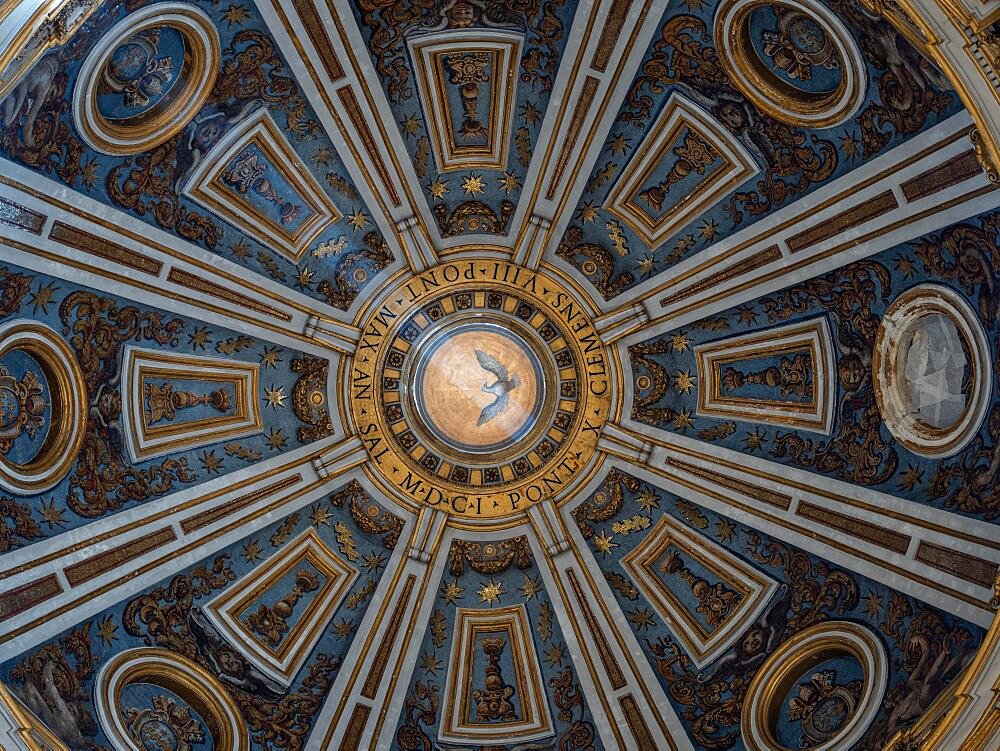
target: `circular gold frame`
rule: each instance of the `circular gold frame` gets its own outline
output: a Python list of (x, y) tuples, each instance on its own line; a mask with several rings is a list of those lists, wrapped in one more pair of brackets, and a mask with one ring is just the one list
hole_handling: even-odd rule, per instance
[(76, 460), (84, 439), (87, 416), (87, 391), (83, 373), (72, 350), (54, 329), (34, 321), (15, 320), (0, 326), (0, 357), (14, 350), (24, 350), (38, 362), (48, 383), (51, 400), (51, 426), (39, 452), (31, 461), (24, 464), (13, 463), (0, 456), (0, 486), (19, 494), (32, 494), (44, 491), (54, 486), (70, 471)]
[[(400, 274), (391, 280), (391, 287), (378, 300), (365, 306), (356, 323), (362, 333), (356, 357), (342, 361), (337, 381), (343, 384), (343, 413), (370, 454), (363, 470), (375, 485), (410, 511), (427, 505), (444, 511), (457, 520), (477, 525), (503, 526), (539, 500), (550, 498), (556, 502), (568, 497), (594, 464), (601, 427), (609, 417), (618, 385), (619, 362), (602, 343), (593, 326), (591, 306), (563, 281), (544, 271), (532, 271), (504, 260), (454, 259), (417, 274)], [(394, 441), (394, 432), (382, 412), (381, 393), (383, 365), (406, 320), (424, 305), (463, 292), (482, 297), (494, 291), (529, 303), (550, 320), (559, 332), (558, 337), (571, 352), (574, 365), (558, 367), (556, 371), (564, 380), (571, 368), (577, 373), (572, 420), (552, 454), (542, 457), (529, 450), (531, 469), (521, 474), (504, 475), (500, 484), (461, 481), (419, 465), (422, 455), (412, 455)], [(558, 411), (570, 410), (561, 394), (557, 396)]]
[[(902, 445), (918, 455), (939, 458), (954, 455), (969, 442), (979, 429), (988, 409), (992, 387), (989, 347), (981, 322), (967, 301), (950, 288), (935, 284), (923, 284), (909, 289), (898, 296), (885, 311), (876, 337), (872, 365), (873, 386), (877, 405), (887, 428)], [(910, 416), (903, 400), (899, 369), (899, 348), (903, 335), (917, 319), (933, 313), (943, 315), (952, 321), (971, 352), (972, 388), (963, 414), (953, 425), (943, 428), (935, 428), (922, 423)]]
[[(840, 20), (823, 5), (811, 0), (724, 0), (717, 10), (714, 27), (718, 56), (735, 87), (762, 112), (778, 120), (795, 125), (817, 128), (832, 127), (848, 119), (864, 101), (867, 84), (867, 69), (852, 37)], [(749, 32), (749, 15), (756, 7), (773, 4), (782, 5), (807, 14), (830, 36), (843, 65), (843, 76), (836, 90), (825, 94), (807, 92), (783, 81), (760, 61), (753, 47)]]
[[(105, 154), (126, 155), (143, 152), (164, 143), (183, 129), (199, 112), (211, 93), (218, 71), (220, 60), (220, 43), (218, 33), (211, 19), (197, 7), (184, 3), (155, 3), (127, 16), (105, 34), (83, 63), (74, 90), (73, 111), (76, 127), (90, 146)], [(177, 84), (183, 88), (171, 97), (168, 104), (139, 116), (136, 123), (122, 125), (105, 118), (97, 108), (97, 89), (104, 67), (119, 44), (139, 32), (155, 26), (168, 26), (177, 30), (183, 37), (186, 49), (186, 80)]]
[(796, 751), (779, 744), (774, 731), (783, 699), (794, 683), (810, 668), (832, 657), (847, 655), (856, 658), (864, 671), (864, 690), (858, 705), (861, 709), (848, 722), (837, 736), (809, 751), (830, 751), (834, 749), (849, 748), (859, 739), (878, 712), (888, 679), (888, 660), (880, 640), (871, 630), (850, 621), (830, 621), (812, 626), (796, 634), (780, 645), (768, 658), (757, 672), (748, 688), (742, 708), (741, 738), (749, 751)]
[(190, 705), (206, 723), (212, 736), (214, 748), (236, 751), (249, 751), (250, 745), (247, 727), (239, 709), (223, 685), (202, 666), (183, 656), (161, 649), (141, 647), (124, 651), (110, 659), (101, 669), (95, 690), (95, 703), (105, 731), (115, 747), (132, 751), (144, 751), (133, 741), (119, 711), (121, 693), (126, 686), (136, 683), (146, 683), (159, 686), (174, 693)]
[[(451, 455), (463, 463), (475, 464), (484, 452), (466, 454), (448, 445), (423, 424), (421, 419), (412, 419), (419, 415), (420, 410), (416, 403), (415, 395), (412, 390), (407, 389), (403, 401), (404, 409), (409, 411), (412, 421), (410, 428), (438, 452)], [(491, 461), (504, 461), (518, 454), (524, 446), (534, 442), (547, 428), (546, 423), (551, 420), (558, 401), (554, 394), (542, 396), (542, 405), (535, 425), (512, 445), (505, 449), (489, 451)], [(538, 347), (534, 335), (527, 332), (526, 328), (513, 321), (502, 321), (534, 351), (544, 375), (544, 381), (538, 385), (540, 389), (544, 389), (544, 384), (557, 382), (557, 370), (554, 364), (537, 351)], [(417, 342), (414, 347), (414, 351), (405, 364), (401, 379), (406, 383), (412, 383), (411, 378), (425, 342)], [(450, 324), (441, 331), (434, 331), (426, 340), (435, 339), (450, 328), (467, 325), (472, 320), (460, 320)]]

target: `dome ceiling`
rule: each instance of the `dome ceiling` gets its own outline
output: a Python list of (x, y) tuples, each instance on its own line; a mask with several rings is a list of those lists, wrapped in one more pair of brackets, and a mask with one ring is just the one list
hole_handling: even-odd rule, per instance
[(69, 37), (43, 51), (0, 103), (0, 702), (49, 749), (393, 749), (430, 751), (580, 749), (881, 749), (946, 699), (987, 639), (1000, 549), (1000, 414), (998, 390), (1000, 195), (979, 162), (973, 119), (947, 77), (904, 35), (861, 3), (805, 0), (605, 0), (256, 2), (82, 3)]

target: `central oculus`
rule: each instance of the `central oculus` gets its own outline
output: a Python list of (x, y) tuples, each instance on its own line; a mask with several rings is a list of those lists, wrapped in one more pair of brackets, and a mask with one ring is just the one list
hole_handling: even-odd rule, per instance
[(607, 354), (590, 320), (590, 311), (561, 281), (503, 261), (454, 261), (405, 278), (365, 312), (358, 351), (342, 380), (348, 387), (353, 419), (371, 460), (365, 466), (369, 476), (407, 504), (431, 505), (455, 515), (493, 519), (515, 513), (546, 497), (557, 499), (575, 483), (592, 457), (611, 402), (612, 380)]

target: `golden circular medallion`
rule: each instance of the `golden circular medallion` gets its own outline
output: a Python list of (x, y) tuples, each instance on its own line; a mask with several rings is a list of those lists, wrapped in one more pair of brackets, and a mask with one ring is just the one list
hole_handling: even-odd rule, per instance
[(865, 99), (867, 73), (864, 60), (851, 34), (838, 16), (816, 0), (722, 0), (715, 15), (715, 38), (718, 42), (718, 56), (733, 85), (763, 113), (783, 122), (804, 127), (825, 128), (842, 123), (855, 113)]
[(173, 138), (193, 119), (209, 98), (219, 69), (220, 45), (218, 33), (210, 17), (198, 8), (187, 3), (160, 2), (127, 15), (100, 39), (82, 64), (73, 95), (74, 124), (88, 145), (104, 154), (129, 155), (149, 150)]
[(586, 308), (563, 284), (544, 274), (501, 261), (450, 262), (402, 280), (367, 317), (357, 353), (346, 377), (352, 418), (371, 460), (365, 467), (372, 479), (405, 503), (428, 505), (468, 519), (493, 519), (509, 516), (544, 498), (559, 499), (594, 455), (601, 428), (608, 417), (613, 387), (607, 356)]
[[(44, 324), (20, 318), (0, 325), (0, 488), (19, 494), (32, 494), (47, 490), (58, 484), (74, 465), (84, 440), (87, 420), (87, 394), (85, 380), (74, 352), (55, 330)], [(5, 358), (18, 353), (28, 356), (29, 368), (11, 372), (3, 365)], [(18, 449), (24, 443), (36, 445), (23, 457)]]

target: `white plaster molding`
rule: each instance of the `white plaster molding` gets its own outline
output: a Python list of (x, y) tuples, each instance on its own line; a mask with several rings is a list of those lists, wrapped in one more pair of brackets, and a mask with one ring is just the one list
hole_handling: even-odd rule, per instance
[[(248, 535), (252, 530), (246, 524), (252, 519), (258, 529), (318, 500), (350, 480), (357, 478), (374, 498), (405, 520), (410, 516), (363, 480), (363, 471), (355, 465), (365, 460), (353, 437), (346, 441), (329, 438), (152, 501), (138, 505), (51, 538), (44, 543), (18, 548), (0, 556), (0, 581), (5, 589), (12, 589), (51, 574), (57, 577), (63, 592), (0, 623), (0, 639), (22, 629), (22, 633), (2, 644), (3, 649), (18, 655), (102, 610), (111, 603), (120, 602), (160, 580), (190, 566)], [(173, 531), (174, 539), (128, 561), (128, 571), (142, 572), (134, 576), (124, 576), (120, 566), (81, 581), (71, 588), (65, 570), (166, 528)], [(345, 468), (344, 474), (320, 477), (313, 468), (312, 459), (317, 452), (352, 453), (356, 461)], [(238, 518), (223, 512), (233, 502), (241, 504)], [(101, 590), (100, 596), (90, 598), (89, 594)]]

